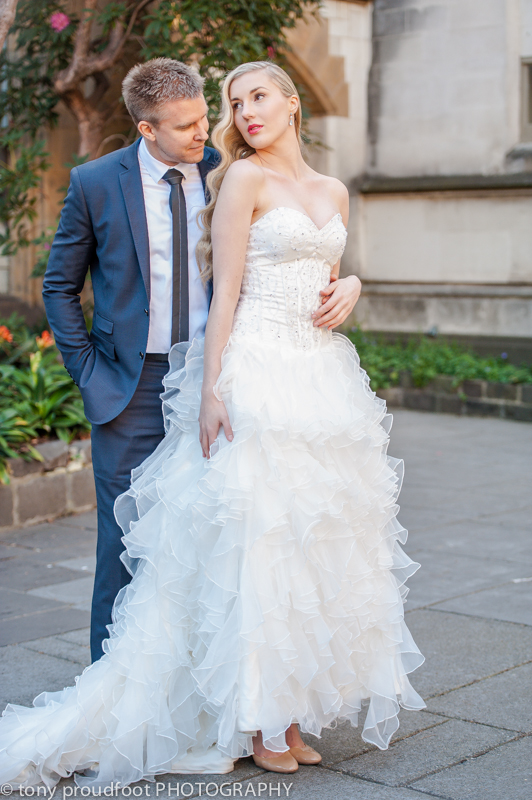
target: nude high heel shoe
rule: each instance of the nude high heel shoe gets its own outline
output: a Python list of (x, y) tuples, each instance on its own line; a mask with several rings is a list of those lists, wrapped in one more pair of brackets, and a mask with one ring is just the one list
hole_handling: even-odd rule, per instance
[(284, 773), (292, 773), (297, 771), (299, 766), (298, 762), (290, 752), (292, 751), (288, 750), (270, 757), (262, 757), (255, 754), (252, 754), (253, 759), (256, 766), (269, 771)]
[(294, 758), (299, 764), (308, 765), (314, 765), (320, 763), (322, 759), (322, 756), (310, 746), (305, 744), (304, 747), (292, 747), (288, 750)]

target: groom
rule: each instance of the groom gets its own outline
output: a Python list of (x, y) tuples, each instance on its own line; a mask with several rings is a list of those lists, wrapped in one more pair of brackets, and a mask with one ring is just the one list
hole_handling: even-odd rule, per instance
[[(131, 471), (153, 451), (165, 435), (161, 404), (162, 380), (168, 369), (168, 353), (172, 345), (204, 334), (213, 284), (202, 285), (194, 252), (201, 233), (195, 217), (206, 201), (205, 178), (220, 160), (217, 151), (204, 146), (208, 136), (207, 106), (203, 94), (203, 80), (194, 69), (169, 58), (158, 58), (132, 68), (123, 82), (123, 100), (142, 137), (135, 144), (74, 168), (43, 284), (43, 295), (48, 319), (68, 372), (81, 390), (87, 417), (92, 424), (92, 453), (97, 501), (98, 529), (97, 558), (91, 617), (91, 660), (100, 659), (115, 596), (131, 577), (119, 557), (124, 549), (113, 509), (115, 498), (129, 488)], [(338, 308), (353, 307), (356, 299), (347, 281), (328, 290), (327, 319)], [(94, 311), (91, 332), (87, 331), (79, 297), (89, 268), (94, 292)]]

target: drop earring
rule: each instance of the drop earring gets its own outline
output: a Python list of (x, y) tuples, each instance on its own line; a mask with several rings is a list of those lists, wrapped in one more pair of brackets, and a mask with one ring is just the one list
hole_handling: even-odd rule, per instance
[(293, 125), (293, 115), (291, 112), (289, 120), (289, 125)]

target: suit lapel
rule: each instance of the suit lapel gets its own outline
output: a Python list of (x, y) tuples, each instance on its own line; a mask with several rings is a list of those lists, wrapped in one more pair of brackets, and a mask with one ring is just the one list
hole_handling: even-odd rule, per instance
[(210, 199), (208, 190), (206, 186), (206, 178), (209, 172), (217, 165), (219, 158), (217, 151), (210, 148), (205, 148), (205, 154), (202, 161), (198, 163), (198, 167), (202, 181), (206, 205)]
[(138, 158), (138, 148), (140, 139), (125, 150), (120, 163), (125, 167), (123, 172), (119, 173), (119, 177), (132, 235), (145, 287), (148, 299), (150, 299), (150, 264), (148, 231), (143, 189)]
[[(206, 184), (206, 178), (208, 174), (217, 164), (219, 160), (219, 155), (216, 150), (206, 147), (204, 159), (198, 163), (198, 167), (202, 181), (206, 205), (209, 203), (210, 197)], [(205, 289), (207, 296), (209, 308), (212, 301), (213, 288), (212, 279), (207, 282)]]

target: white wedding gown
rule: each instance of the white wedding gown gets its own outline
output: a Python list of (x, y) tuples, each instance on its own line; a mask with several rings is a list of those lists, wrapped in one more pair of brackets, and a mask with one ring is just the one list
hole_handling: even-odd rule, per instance
[(268, 749), (286, 750), (283, 732), (295, 720), (302, 731), (317, 735), (341, 719), (355, 724), (363, 700), (369, 701), (362, 738), (384, 750), (397, 727), (398, 708), (419, 709), (425, 706), (406, 676), (424, 661), (403, 620), (404, 582), (419, 567), (400, 548), (407, 534), (396, 519), (402, 462), (386, 456), (390, 418), (383, 402), (372, 393), (354, 347), (345, 336), (312, 326), (311, 312), (320, 306), (319, 290), (328, 285), (331, 267), (343, 253), (347, 233), (338, 213), (321, 230), (300, 210), (278, 207), (251, 225), (242, 290), (215, 391), (226, 405), (235, 437), (229, 443), (221, 431), (208, 461), (201, 456), (198, 420), (203, 363), (203, 340), (193, 340), (182, 370), (170, 362), (163, 398), (167, 434), (155, 452), (133, 472), (131, 488), (116, 501), (116, 516), (125, 533), (123, 559), (134, 577), (118, 596), (104, 655), (63, 691), (39, 694), (32, 708), (9, 704), (0, 720), (0, 783), (52, 785), (75, 772), (76, 783), (97, 788), (120, 780), (122, 785), (168, 772), (231, 772), (235, 759), (252, 753), (252, 734), (261, 729)]

